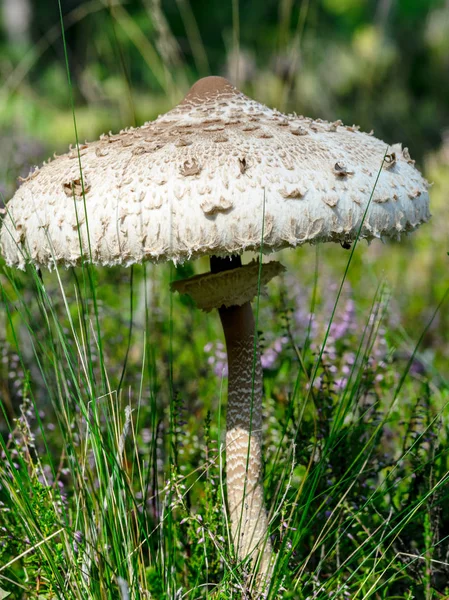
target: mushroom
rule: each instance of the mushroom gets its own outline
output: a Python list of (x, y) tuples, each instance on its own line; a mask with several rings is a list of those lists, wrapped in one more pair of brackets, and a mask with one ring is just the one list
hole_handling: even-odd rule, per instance
[(226, 448), (227, 493), (233, 540), (239, 558), (257, 561), (264, 581), (269, 581), (272, 557), (261, 479), (262, 373), (251, 301), (257, 293), (260, 272), (262, 286), (283, 269), (278, 263), (241, 265), (240, 256), (245, 249), (267, 253), (303, 243), (338, 242), (345, 246), (359, 237), (368, 239), (398, 237), (429, 219), (428, 184), (414, 166), (407, 149), (398, 144), (390, 146), (355, 127), (279, 113), (247, 97), (222, 77), (208, 77), (197, 82), (176, 108), (141, 127), (102, 136), (99, 141), (81, 145), (31, 174), (9, 203), (0, 236), (1, 247), (8, 265), (23, 268), (27, 260), (39, 267), (74, 266), (84, 259), (100, 265), (128, 265), (146, 260), (181, 262), (205, 255), (211, 256), (211, 273), (173, 284), (173, 289), (191, 294), (201, 308), (207, 311), (218, 308), (226, 340), (229, 367)]

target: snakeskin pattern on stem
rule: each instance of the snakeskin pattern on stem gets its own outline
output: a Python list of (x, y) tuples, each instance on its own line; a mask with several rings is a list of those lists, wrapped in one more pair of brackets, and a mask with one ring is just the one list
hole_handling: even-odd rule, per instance
[(219, 311), (225, 334), (229, 367), (226, 447), (226, 469), (228, 502), (233, 540), (238, 556), (242, 560), (250, 556), (254, 565), (259, 559), (259, 578), (269, 576), (272, 551), (268, 531), (268, 521), (263, 496), (263, 487), (261, 482), (262, 464), (261, 448), (262, 428), (262, 397), (263, 381), (259, 350), (255, 346), (255, 324), (251, 306), (249, 302), (243, 305), (226, 308), (222, 307)]

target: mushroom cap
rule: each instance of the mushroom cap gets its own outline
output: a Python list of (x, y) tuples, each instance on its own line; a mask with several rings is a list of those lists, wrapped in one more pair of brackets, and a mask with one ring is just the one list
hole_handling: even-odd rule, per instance
[(22, 268), (28, 260), (40, 267), (51, 267), (57, 264), (73, 266), (85, 259), (103, 265), (128, 265), (145, 260), (170, 260), (180, 262), (206, 254), (224, 256), (261, 248), (266, 253), (290, 246), (327, 241), (350, 242), (360, 233), (361, 238), (399, 237), (401, 233), (411, 231), (430, 218), (428, 184), (415, 167), (407, 151), (398, 144), (391, 146), (353, 126), (279, 113), (247, 97), (222, 77), (208, 77), (197, 82), (176, 108), (141, 127), (101, 136), (100, 140), (80, 145), (31, 173), (9, 202), (0, 235), (1, 248), (8, 264)]

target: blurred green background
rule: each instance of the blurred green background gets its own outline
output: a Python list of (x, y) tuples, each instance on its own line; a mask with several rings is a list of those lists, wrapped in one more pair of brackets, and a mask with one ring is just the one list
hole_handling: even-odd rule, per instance
[[(364, 130), (373, 128), (379, 137), (403, 141), (420, 160), (429, 152), (440, 147), (449, 123), (449, 4), (443, 0), (287, 0), (201, 1), (175, 0), (87, 1), (61, 0), (71, 73), (81, 135), (94, 138), (106, 128), (116, 128), (150, 119), (179, 99), (188, 85), (198, 77), (213, 73), (227, 76), (251, 95), (282, 110), (294, 110), (311, 116), (357, 122)], [(2, 96), (0, 121), (3, 136), (12, 131), (42, 139), (51, 148), (62, 148), (73, 139), (73, 127), (68, 116), (70, 105), (57, 1), (2, 0), (0, 32)]]
[[(225, 75), (249, 95), (280, 110), (357, 124), (389, 143), (403, 142), (433, 185), (431, 192), (432, 221), (401, 243), (360, 245), (349, 279), (361, 298), (372, 295), (380, 279), (386, 276), (404, 328), (404, 336), (416, 340), (448, 285), (449, 175), (449, 3), (445, 0), (212, 0), (132, 0), (125, 2), (114, 0), (60, 0), (79, 139), (93, 140), (105, 131), (141, 124), (174, 106), (198, 77), (213, 74)], [(75, 136), (58, 1), (1, 0), (0, 46), (0, 194), (5, 202), (14, 192), (17, 178), (51, 154), (65, 152)], [(449, 356), (449, 310), (443, 308), (424, 343), (437, 357), (439, 366), (445, 370)], [(314, 251), (307, 248), (288, 255), (291, 268), (300, 270), (302, 281), (313, 280)], [(324, 248), (322, 264), (339, 280), (348, 257), (346, 253)]]

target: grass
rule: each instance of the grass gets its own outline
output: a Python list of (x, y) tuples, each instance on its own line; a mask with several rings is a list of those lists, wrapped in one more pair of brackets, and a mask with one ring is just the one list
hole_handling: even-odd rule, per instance
[[(12, 419), (6, 402), (1, 403), (10, 432), (2, 447), (1, 493), (2, 505), (1, 587), (16, 597), (108, 598), (247, 597), (245, 565), (238, 565), (233, 555), (224, 507), (222, 412), (225, 381), (209, 367), (204, 345), (217, 335), (213, 317), (207, 321), (181, 299), (173, 298), (172, 319), (167, 304), (169, 269), (136, 266), (133, 272), (114, 269), (108, 275), (88, 267), (41, 277), (30, 267), (25, 276), (4, 268), (1, 283), (6, 335), (3, 341), (3, 375), (11, 400), (21, 399), (20, 417)], [(315, 291), (307, 298), (287, 294), (296, 288), (292, 274), (261, 303), (261, 321), (267, 326), (262, 341), (266, 361), (265, 490), (271, 513), (271, 532), (278, 558), (270, 597), (326, 598), (331, 597), (444, 597), (446, 570), (445, 542), (447, 485), (447, 384), (424, 371), (416, 353), (403, 359), (394, 348), (399, 335), (390, 324), (389, 290), (380, 284), (368, 310), (358, 312), (350, 286), (344, 286), (331, 326), (325, 316), (335, 305), (320, 299), (323, 289), (318, 264)], [(124, 293), (114, 294), (118, 284), (132, 296), (134, 328), (130, 329), (131, 303)], [(102, 279), (93, 299), (90, 286)], [(151, 296), (148, 287), (151, 282), (156, 284)], [(307, 312), (314, 303), (313, 320)]]
[[(79, 268), (42, 274), (30, 266), (24, 274), (0, 266), (0, 404), (2, 415), (0, 486), (0, 597), (40, 599), (253, 598), (248, 564), (239, 564), (232, 548), (225, 500), (227, 483), (223, 480), (226, 374), (217, 315), (199, 314), (188, 298), (169, 295), (169, 281), (192, 274), (193, 266), (136, 265), (131, 269), (97, 269), (86, 263)], [(365, 249), (359, 243), (348, 253), (318, 248), (282, 254), (289, 271), (270, 285), (268, 298), (260, 297), (258, 317), (265, 380), (264, 485), (276, 562), (268, 598), (340, 599), (449, 598), (449, 525), (447, 296), (445, 230), (427, 224), (412, 243)], [(112, 5), (110, 14), (117, 28), (114, 38), (119, 45), (121, 35), (132, 36), (164, 92), (173, 99), (180, 91), (177, 83), (122, 5)], [(432, 199), (443, 220), (447, 170), (437, 155), (429, 158), (428, 171), (437, 179)], [(198, 69), (207, 71), (207, 57), (189, 5), (182, 4)], [(239, 49), (239, 3), (233, 3), (233, 49)], [(305, 7), (298, 16), (297, 35), (301, 35), (308, 12)], [(281, 17), (287, 23), (290, 3), (286, 2)], [(73, 121), (76, 127), (78, 110), (73, 100)], [(280, 98), (285, 100), (287, 87), (280, 87)]]

